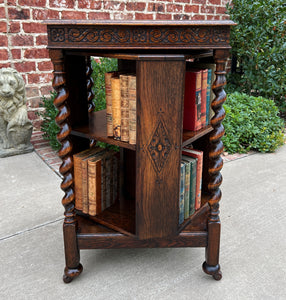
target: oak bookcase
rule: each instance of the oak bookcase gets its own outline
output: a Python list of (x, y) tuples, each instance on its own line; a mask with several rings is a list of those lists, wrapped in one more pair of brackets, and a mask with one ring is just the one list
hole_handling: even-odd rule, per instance
[[(158, 247), (205, 247), (207, 255), (202, 269), (219, 281), (222, 277), (219, 262), (220, 227), (219, 210), (219, 203), (221, 196), (220, 185), (222, 181), (221, 170), (223, 162), (220, 156), (223, 150), (221, 138), (224, 133), (222, 123), (225, 113), (222, 106), (226, 98), (224, 90), (225, 80), (225, 66), (229, 53), (229, 43), (230, 29), (234, 23), (230, 21), (127, 21), (91, 21), (71, 20), (46, 21), (48, 32), (48, 48), (54, 68), (53, 87), (57, 93), (54, 103), (59, 112), (56, 118), (56, 122), (60, 128), (57, 137), (62, 146), (58, 153), (63, 162), (59, 170), (63, 177), (61, 188), (65, 193), (62, 203), (65, 208), (65, 217), (63, 226), (66, 264), (63, 280), (67, 283), (82, 272), (79, 249)], [(136, 72), (137, 97), (137, 121), (136, 146), (107, 137), (105, 111), (94, 112), (90, 56), (117, 58), (119, 71), (129, 71)], [(119, 202), (94, 217), (83, 215), (75, 209), (74, 177), (73, 170), (73, 154), (92, 146), (97, 140), (120, 146), (120, 177), (123, 182)], [(215, 96), (211, 105), (214, 115), (209, 126), (197, 132), (183, 131), (184, 80), (186, 65), (188, 59), (216, 63), (215, 80), (211, 86)], [(191, 143), (204, 152), (202, 195), (202, 207), (182, 224), (178, 226), (180, 166), (182, 147)]]

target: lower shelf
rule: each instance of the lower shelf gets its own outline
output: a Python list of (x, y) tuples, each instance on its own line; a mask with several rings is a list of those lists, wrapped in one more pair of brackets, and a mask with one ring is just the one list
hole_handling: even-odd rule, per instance
[(136, 237), (128, 236), (123, 234), (107, 228), (101, 225), (94, 223), (93, 221), (77, 215), (78, 224), (79, 228), (78, 230), (77, 237), (79, 249), (91, 249), (126, 248), (143, 248), (186, 247), (207, 247), (207, 239), (208, 235), (206, 231), (182, 232), (177, 236), (172, 238), (161, 238), (146, 240), (140, 240)]

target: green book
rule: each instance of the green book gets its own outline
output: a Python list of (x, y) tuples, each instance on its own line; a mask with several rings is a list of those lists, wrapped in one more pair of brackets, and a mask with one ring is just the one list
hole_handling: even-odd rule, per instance
[(190, 167), (191, 169), (190, 161), (187, 160), (182, 157), (183, 158), (182, 161), (185, 162), (185, 183), (184, 200), (184, 217), (185, 219), (189, 218), (190, 214), (190, 206), (189, 208), (190, 200), (189, 202), (190, 194)]

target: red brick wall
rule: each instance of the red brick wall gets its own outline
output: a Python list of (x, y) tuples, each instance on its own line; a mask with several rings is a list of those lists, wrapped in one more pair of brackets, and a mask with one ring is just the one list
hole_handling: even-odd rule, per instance
[(48, 53), (46, 49), (47, 40), (46, 33), (46, 26), (41, 23), (44, 19), (95, 19), (140, 20), (144, 19), (151, 20), (216, 20), (229, 19), (225, 12), (226, 3), (230, 0), (171, 0), (159, 1), (155, 0), (141, 1), (128, 1), (124, 0), (118, 1), (74, 0), (0, 0), (0, 68), (5, 67), (11, 67), (16, 69), (22, 74), (26, 84), (26, 88), (28, 103), (29, 117), (33, 120), (35, 128), (39, 128), (40, 121), (35, 113), (39, 108), (39, 104), (40, 100), (43, 95), (50, 95), (52, 75), (51, 70), (52, 66), (48, 57)]

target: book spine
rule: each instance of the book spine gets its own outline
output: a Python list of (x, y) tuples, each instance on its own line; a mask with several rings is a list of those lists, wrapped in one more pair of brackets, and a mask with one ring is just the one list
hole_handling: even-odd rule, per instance
[(101, 164), (100, 160), (98, 160), (94, 162), (92, 161), (88, 161), (88, 193), (89, 209), (89, 213), (91, 216), (95, 216), (101, 212)]
[(205, 127), (206, 125), (206, 105), (207, 99), (206, 101), (207, 95), (207, 87), (208, 73), (208, 69), (204, 69), (203, 68), (202, 73), (201, 94), (201, 121), (202, 127)]
[(190, 210), (190, 215), (191, 215), (195, 212), (195, 208), (196, 190), (196, 168), (197, 160), (195, 159), (191, 161), (191, 167), (190, 184), (190, 206), (189, 204)]
[(185, 185), (184, 202), (184, 218), (187, 219), (190, 215), (190, 210), (189, 206), (190, 202), (190, 167), (190, 162), (184, 162), (186, 163), (185, 168)]
[(112, 113), (113, 131), (113, 135), (114, 139), (119, 140), (121, 140), (121, 100), (120, 83), (120, 79), (118, 78), (111, 78), (111, 82), (112, 102)]
[(111, 78), (116, 75), (116, 72), (107, 72), (109, 73), (105, 73), (105, 88), (106, 106), (106, 112), (107, 130), (107, 136), (113, 137), (113, 130), (112, 111), (112, 95), (111, 82)]
[(211, 103), (210, 99), (211, 95), (211, 85), (212, 73), (212, 69), (208, 69), (207, 82), (207, 86), (206, 103), (206, 125), (209, 125), (210, 121), (210, 107)]
[(129, 106), (128, 87), (128, 75), (120, 75), (120, 79), (121, 97), (121, 141), (128, 142), (129, 142)]
[(199, 71), (196, 77), (196, 103), (195, 107), (196, 117), (195, 127), (194, 130), (198, 130), (201, 129), (202, 125), (201, 114), (201, 87), (202, 73), (200, 72)]
[(75, 208), (82, 211), (83, 207), (82, 198), (82, 186), (81, 167), (81, 162), (79, 157), (75, 157), (74, 155), (74, 178), (75, 196)]
[(136, 76), (133, 75), (129, 75), (128, 82), (128, 87), (129, 107), (129, 143), (132, 144), (136, 144)]
[(184, 221), (184, 196), (185, 178), (185, 163), (181, 163), (180, 183), (180, 187), (179, 204), (179, 224), (183, 223)]
[(81, 160), (81, 167), (82, 185), (82, 212), (87, 214), (89, 213), (88, 196), (88, 173), (87, 160), (83, 159), (85, 160)]

